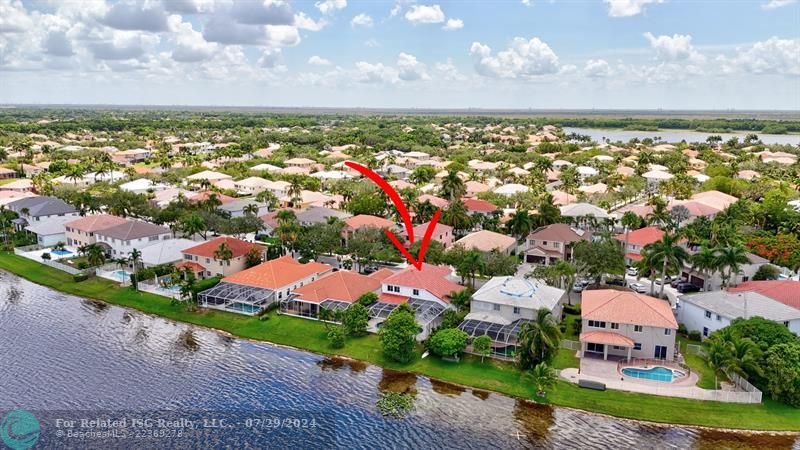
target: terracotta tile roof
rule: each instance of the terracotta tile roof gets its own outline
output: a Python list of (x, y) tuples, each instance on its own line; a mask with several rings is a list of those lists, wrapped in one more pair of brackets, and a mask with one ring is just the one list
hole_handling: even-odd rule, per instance
[(349, 271), (337, 271), (316, 280), (293, 291), (297, 295), (299, 300), (319, 303), (325, 300), (333, 300), (353, 303), (364, 294), (379, 290), (382, 282), (378, 279), (356, 273)]
[(101, 230), (125, 223), (126, 219), (116, 216), (105, 214), (98, 214), (100, 215), (87, 216), (70, 222), (64, 223), (67, 227), (86, 232), (93, 232)]
[(406, 303), (409, 299), (409, 297), (400, 295), (384, 293), (379, 294), (379, 302), (384, 303), (397, 304), (401, 304)]
[(395, 272), (385, 268), (382, 268), (377, 271), (369, 275), (370, 278), (374, 278), (379, 280), (382, 281), (391, 276), (394, 275)]
[(462, 200), (462, 202), (467, 210), (471, 212), (490, 212), (494, 211), (498, 209), (495, 205), (487, 201), (479, 199), (471, 198), (466, 198)]
[(630, 252), (625, 254), (625, 258), (629, 259), (633, 261), (641, 261), (643, 258), (644, 257), (640, 254), (634, 253), (630, 253)]
[(634, 347), (634, 341), (626, 336), (617, 333), (605, 331), (593, 331), (589, 332), (581, 333), (579, 337), (580, 342), (587, 342), (626, 347)]
[(657, 327), (677, 329), (678, 325), (670, 306), (669, 302), (633, 292), (606, 289), (602, 290), (589, 290), (583, 292), (581, 301), (582, 317), (584, 319)]
[(767, 280), (763, 281), (749, 281), (741, 283), (738, 286), (728, 289), (729, 292), (756, 292), (762, 295), (789, 306), (800, 309), (800, 281), (786, 280)]
[(565, 242), (567, 243), (590, 239), (592, 235), (591, 231), (585, 231), (574, 228), (566, 224), (557, 223), (541, 227), (533, 231), (528, 237), (528, 239), (542, 240), (547, 241)]
[(165, 227), (142, 221), (125, 219), (123, 223), (99, 230), (95, 231), (95, 234), (117, 239), (124, 240), (140, 239), (140, 238), (157, 236), (165, 234), (171, 234), (171, 230)]
[(704, 216), (712, 216), (722, 211), (722, 207), (717, 207), (697, 201), (693, 201), (674, 201), (667, 209), (672, 210), (676, 205), (681, 205), (687, 208), (691, 217)]
[(211, 195), (216, 195), (222, 204), (230, 202), (236, 200), (235, 198), (222, 194), (211, 191), (204, 191), (199, 193), (188, 198), (188, 201), (192, 203), (196, 203), (208, 200)]
[(205, 271), (205, 268), (201, 265), (195, 262), (191, 261), (182, 261), (175, 264), (176, 269), (177, 268), (183, 268), (185, 267), (190, 269), (194, 272), (196, 273)]
[(353, 229), (357, 229), (365, 227), (384, 228), (391, 228), (396, 224), (390, 220), (376, 216), (361, 214), (349, 218), (345, 220), (347, 226)]
[[(453, 229), (451, 226), (447, 225), (437, 222), (435, 227), (433, 231), (432, 238), (434, 239), (441, 235), (448, 233), (452, 233)], [(415, 240), (421, 240), (424, 236), (430, 223), (430, 221), (421, 224), (414, 227), (413, 228)]]
[[(664, 232), (657, 227), (651, 227), (645, 227), (637, 230), (633, 230), (628, 233), (628, 244), (632, 245), (643, 246), (656, 242), (662, 239)], [(616, 239), (624, 243), (626, 238), (625, 232), (616, 236), (615, 239)]]
[(481, 230), (476, 232), (471, 233), (456, 241), (454, 245), (460, 245), (469, 250), (474, 249), (483, 252), (490, 252), (498, 248), (502, 253), (509, 248), (515, 246), (517, 242), (515, 238), (488, 230)]
[(449, 303), (449, 294), (452, 292), (460, 292), (466, 288), (451, 281), (447, 278), (451, 271), (449, 267), (443, 265), (439, 266), (423, 263), (422, 270), (417, 270), (415, 267), (411, 266), (383, 280), (383, 285), (395, 285), (426, 290), (441, 300)]
[(246, 254), (252, 248), (257, 248), (263, 252), (265, 247), (257, 244), (244, 241), (233, 237), (222, 236), (183, 250), (183, 253), (210, 258), (214, 258), (214, 253), (223, 242), (231, 249), (232, 257), (236, 258)]
[(265, 262), (261, 264), (224, 278), (224, 281), (239, 284), (270, 289), (279, 289), (299, 280), (315, 274), (321, 274), (331, 270), (331, 266), (316, 262), (310, 262), (303, 265), (289, 256), (284, 256), (279, 258)]
[(417, 200), (419, 203), (423, 203), (427, 201), (433, 205), (439, 208), (444, 208), (448, 206), (449, 202), (445, 199), (433, 195), (427, 194), (423, 194), (418, 197)]

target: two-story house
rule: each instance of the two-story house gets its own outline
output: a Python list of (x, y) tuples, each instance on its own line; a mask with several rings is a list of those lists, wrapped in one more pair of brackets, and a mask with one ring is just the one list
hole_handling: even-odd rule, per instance
[[(232, 237), (222, 236), (182, 250), (183, 261), (191, 261), (202, 266), (204, 270), (197, 274), (203, 278), (213, 276), (229, 276), (247, 268), (246, 254), (256, 248), (263, 258), (265, 247)], [(223, 259), (221, 247), (230, 250), (229, 258)]]
[(630, 265), (642, 259), (641, 253), (643, 248), (647, 245), (654, 243), (661, 240), (664, 234), (660, 228), (653, 226), (649, 226), (617, 235), (615, 239), (627, 245), (624, 250), (625, 260), (626, 265)]
[(516, 251), (517, 245), (517, 241), (514, 237), (488, 230), (479, 230), (466, 235), (455, 242), (454, 245), (462, 247), (467, 250), (476, 250), (483, 253), (488, 253), (496, 250), (505, 255), (510, 255)]
[(136, 220), (127, 219), (123, 223), (100, 230), (94, 232), (97, 244), (104, 248), (108, 254), (115, 258), (128, 258), (133, 249), (139, 250), (157, 241), (171, 239), (173, 236), (171, 230), (168, 228), (147, 222)]
[(334, 311), (343, 311), (359, 300), (361, 296), (370, 292), (379, 293), (381, 286), (381, 281), (394, 273), (386, 269), (382, 269), (369, 275), (363, 275), (356, 272), (341, 270), (324, 275), (316, 280), (297, 288), (292, 291), (292, 295), (284, 298), (280, 303), (280, 313), (314, 319), (318, 318), (322, 308)]
[(572, 259), (572, 249), (575, 243), (585, 240), (590, 240), (592, 236), (591, 231), (579, 229), (566, 224), (559, 223), (545, 226), (539, 228), (530, 233), (527, 238), (527, 248), (525, 252), (525, 258), (526, 262), (536, 264), (549, 265), (555, 261), (562, 260), (568, 261)]
[(491, 279), (473, 294), (470, 305), (470, 312), (459, 327), (469, 335), (471, 339), (486, 334), (493, 340), (493, 355), (509, 358), (517, 348), (517, 338), (521, 325), (536, 318), (539, 310), (543, 308), (551, 312), (556, 320), (561, 316), (562, 307), (567, 298), (567, 294), (564, 290), (549, 286), (540, 280), (509, 276), (499, 276)]
[(411, 266), (384, 279), (382, 283), (378, 302), (370, 306), (370, 331), (376, 331), (378, 327), (398, 305), (406, 303), (415, 311), (416, 319), (422, 330), (417, 339), (423, 341), (441, 320), (441, 314), (447, 309), (455, 308), (450, 302), (450, 295), (454, 292), (460, 292), (466, 288), (458, 284), (451, 278), (451, 268), (443, 265), (439, 266), (424, 263), (421, 271)]
[(85, 217), (71, 221), (65, 224), (66, 230), (65, 229), (66, 244), (71, 246), (78, 247), (91, 245), (97, 243), (95, 232), (128, 222), (126, 219), (116, 216), (105, 214), (99, 214)]
[[(454, 242), (453, 227), (437, 222), (431, 236), (431, 240), (441, 243), (445, 249), (451, 248)], [(422, 240), (428, 230), (431, 221), (427, 222), (413, 227), (415, 242)]]
[(380, 217), (365, 214), (355, 215), (344, 220), (345, 226), (343, 227), (341, 236), (343, 245), (346, 245), (349, 240), (357, 230), (369, 228), (384, 229), (390, 229), (395, 227), (395, 223), (393, 221)]
[(580, 354), (581, 358), (592, 357), (623, 359), (635, 358), (673, 360), (676, 350), (675, 341), (678, 325), (669, 302), (633, 292), (605, 289), (583, 291), (581, 302), (582, 330), (580, 337), (581, 349)]
[(79, 216), (79, 211), (71, 205), (58, 198), (43, 196), (21, 198), (21, 199), (6, 204), (8, 209), (17, 213), (19, 217), (13, 221), (19, 231), (24, 230), (27, 225), (31, 225), (38, 222), (42, 222), (52, 217)]

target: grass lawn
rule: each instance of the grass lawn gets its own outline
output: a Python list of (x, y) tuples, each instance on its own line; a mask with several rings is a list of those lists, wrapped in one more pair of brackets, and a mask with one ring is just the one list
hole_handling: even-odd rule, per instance
[(564, 314), (564, 318), (562, 322), (566, 327), (566, 328), (563, 334), (563, 338), (569, 340), (576, 341), (580, 340), (574, 324), (581, 321), (581, 316), (574, 314)]
[[(74, 283), (70, 275), (4, 251), (0, 256), (0, 268), (13, 272), (29, 280), (69, 294), (101, 300), (171, 319), (223, 330), (240, 337), (287, 345), (325, 354), (335, 354), (369, 362), (384, 367), (412, 372), (449, 382), (528, 399), (535, 399), (535, 390), (514, 365), (487, 358), (483, 363), (478, 356), (466, 355), (457, 363), (444, 361), (436, 357), (421, 358), (419, 354), (409, 364), (400, 364), (385, 358), (376, 334), (348, 339), (345, 348), (334, 350), (328, 346), (325, 326), (320, 322), (279, 315), (272, 313), (268, 320), (219, 311), (188, 312), (183, 305), (174, 305), (166, 298), (119, 287), (106, 279), (92, 278), (81, 283)], [(749, 405), (699, 401), (611, 391), (597, 391), (582, 389), (565, 381), (558, 381), (545, 398), (538, 401), (622, 417), (666, 423), (760, 430), (785, 430), (800, 431), (800, 410), (768, 399), (762, 405)], [(577, 366), (573, 351), (561, 349), (552, 365), (558, 368)]]
[(699, 342), (691, 341), (683, 336), (677, 336), (676, 341), (680, 346), (681, 352), (684, 356), (686, 364), (695, 372), (700, 376), (697, 386), (706, 389), (716, 389), (718, 386), (718, 382), (727, 381), (725, 374), (715, 375), (714, 371), (710, 368), (704, 358), (696, 354), (687, 352), (686, 345), (689, 344), (699, 345)]

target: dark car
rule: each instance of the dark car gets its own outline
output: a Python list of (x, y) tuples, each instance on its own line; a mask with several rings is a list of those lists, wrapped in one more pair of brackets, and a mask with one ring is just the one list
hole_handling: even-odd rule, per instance
[(608, 285), (625, 286), (626, 284), (624, 279), (620, 278), (608, 278), (605, 283)]
[(682, 282), (677, 285), (676, 288), (679, 293), (684, 293), (699, 292), (700, 288), (697, 286), (691, 283), (686, 282)]
[(687, 281), (686, 280), (679, 277), (676, 277), (670, 284), (672, 288), (677, 288), (679, 284), (687, 283)]

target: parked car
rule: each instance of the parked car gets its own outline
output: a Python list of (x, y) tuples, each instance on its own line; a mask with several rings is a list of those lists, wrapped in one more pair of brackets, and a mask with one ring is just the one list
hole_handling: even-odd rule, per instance
[(655, 285), (660, 286), (663, 284), (667, 284), (671, 283), (672, 279), (673, 278), (669, 276), (665, 276), (663, 279), (663, 280), (660, 278), (655, 279), (654, 282)]
[(644, 293), (648, 290), (647, 289), (645, 285), (640, 283), (631, 283), (629, 286), (632, 290), (638, 293)]
[(687, 282), (688, 281), (680, 277), (675, 277), (670, 284), (671, 287), (676, 288), (677, 288), (679, 284)]
[(627, 275), (635, 277), (638, 276), (638, 271), (637, 269), (633, 267), (629, 267), (626, 271), (626, 273)]
[(625, 280), (622, 278), (609, 278), (604, 282), (608, 285), (625, 286), (626, 284)]
[(697, 286), (691, 283), (686, 282), (682, 282), (677, 285), (676, 288), (679, 293), (684, 293), (699, 292), (701, 289)]

